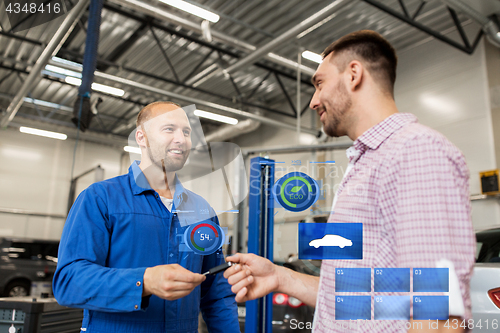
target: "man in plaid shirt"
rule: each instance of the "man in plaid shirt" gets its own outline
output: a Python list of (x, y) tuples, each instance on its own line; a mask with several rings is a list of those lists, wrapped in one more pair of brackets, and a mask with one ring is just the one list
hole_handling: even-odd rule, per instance
[(369, 325), (359, 325), (335, 320), (335, 268), (361, 267), (377, 268), (449, 267), (449, 319), (467, 320), (472, 318), (469, 284), (474, 262), (475, 239), (471, 221), (468, 182), (469, 175), (463, 154), (442, 135), (418, 123), (415, 116), (398, 112), (394, 99), (397, 58), (393, 48), (379, 33), (364, 30), (348, 34), (327, 47), (323, 54), (324, 58), (312, 79), (316, 90), (309, 106), (318, 112), (326, 134), (333, 137), (348, 135), (354, 142), (347, 152), (349, 165), (335, 197), (328, 223), (363, 223), (363, 260), (323, 260), (320, 277), (305, 275), (273, 264), (268, 260), (252, 254), (238, 254), (226, 260), (239, 263), (223, 273), (231, 285), (238, 302), (259, 298), (271, 292), (281, 292), (297, 298), (308, 305), (316, 307), (313, 332), (385, 332), (426, 331), (439, 332), (434, 324), (444, 331), (464, 331), (460, 325), (447, 325), (445, 321), (434, 322), (431, 330), (428, 322), (412, 321), (405, 326), (400, 321), (386, 320), (371, 321)]

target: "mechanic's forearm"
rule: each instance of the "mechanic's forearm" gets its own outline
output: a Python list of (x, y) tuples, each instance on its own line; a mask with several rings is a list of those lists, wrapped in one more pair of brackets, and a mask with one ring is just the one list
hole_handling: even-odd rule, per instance
[(279, 279), (278, 292), (281, 292), (298, 299), (309, 306), (315, 307), (319, 283), (319, 277), (309, 275), (296, 272), (285, 267), (277, 266), (276, 269)]

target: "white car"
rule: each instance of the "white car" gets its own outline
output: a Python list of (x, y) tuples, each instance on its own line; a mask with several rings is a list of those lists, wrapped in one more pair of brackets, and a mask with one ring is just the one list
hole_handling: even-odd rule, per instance
[(341, 236), (337, 235), (328, 234), (319, 239), (315, 239), (309, 242), (309, 246), (313, 247), (318, 248), (322, 246), (337, 246), (341, 248), (343, 248), (346, 246), (352, 246), (352, 241)]
[(474, 321), (474, 327), (472, 332), (485, 333), (498, 333), (500, 325), (500, 228), (496, 227), (480, 231), (476, 233), (477, 245), (476, 262), (473, 275), (470, 282), (470, 292), (472, 304), (472, 314)]

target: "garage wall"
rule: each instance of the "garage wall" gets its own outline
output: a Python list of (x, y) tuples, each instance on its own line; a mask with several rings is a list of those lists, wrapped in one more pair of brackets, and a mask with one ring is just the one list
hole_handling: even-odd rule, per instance
[[(484, 42), (484, 38), (472, 56), (468, 55), (438, 41), (432, 41), (399, 54), (400, 65), (395, 93), (397, 106), (401, 112), (412, 112), (418, 117), (420, 122), (442, 133), (461, 150), (465, 157), (470, 171), (470, 194), (476, 194), (481, 193), (479, 172), (496, 168), (495, 147), (493, 133), (490, 100)], [(494, 224), (500, 224), (500, 208), (496, 200), (472, 201), (472, 218), (475, 229)]]
[[(468, 55), (438, 41), (432, 40), (417, 47), (400, 52), (396, 87), (395, 92), (397, 105), (400, 111), (413, 113), (418, 117), (420, 122), (442, 133), (462, 151), (467, 161), (470, 172), (470, 194), (477, 194), (481, 192), (478, 172), (497, 168), (491, 116), (490, 93), (488, 85), (484, 41), (478, 46), (473, 55)], [(242, 146), (284, 146), (296, 144), (293, 132), (282, 129), (272, 129), (262, 125), (256, 132), (238, 138), (234, 141)], [(275, 230), (276, 258), (285, 258), (290, 253), (297, 253), (297, 223), (302, 217), (299, 213), (295, 221), (280, 221)], [(500, 224), (500, 207), (497, 200), (472, 201), (472, 218), (474, 227), (479, 228), (494, 224)], [(347, 162), (344, 151), (333, 151), (326, 154), (325, 158), (335, 160), (339, 175), (331, 180), (334, 185), (341, 181)], [(294, 158), (286, 155), (280, 155), (280, 158)], [(347, 140), (343, 138), (336, 141)]]
[[(74, 140), (62, 141), (25, 134), (13, 129), (0, 131), (0, 155), (2, 162), (0, 166), (0, 208), (12, 208), (48, 214), (65, 215), (70, 184), (74, 145)], [(64, 218), (55, 218), (37, 217), (0, 213), (0, 236), (5, 235), (19, 237), (54, 239), (59, 239), (64, 223)], [(74, 174), (76, 176), (100, 164), (105, 170), (105, 179), (117, 176), (120, 171), (120, 163), (121, 151), (101, 145), (80, 141), (78, 145)], [(85, 188), (94, 182), (94, 172), (81, 178), (78, 182), (77, 194)]]

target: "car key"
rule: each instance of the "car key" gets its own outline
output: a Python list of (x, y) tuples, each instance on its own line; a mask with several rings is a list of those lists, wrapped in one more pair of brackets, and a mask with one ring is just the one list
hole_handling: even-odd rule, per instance
[(227, 262), (212, 268), (208, 271), (202, 274), (205, 275), (214, 275), (216, 274), (224, 271), (233, 265), (235, 264), (232, 262)]

